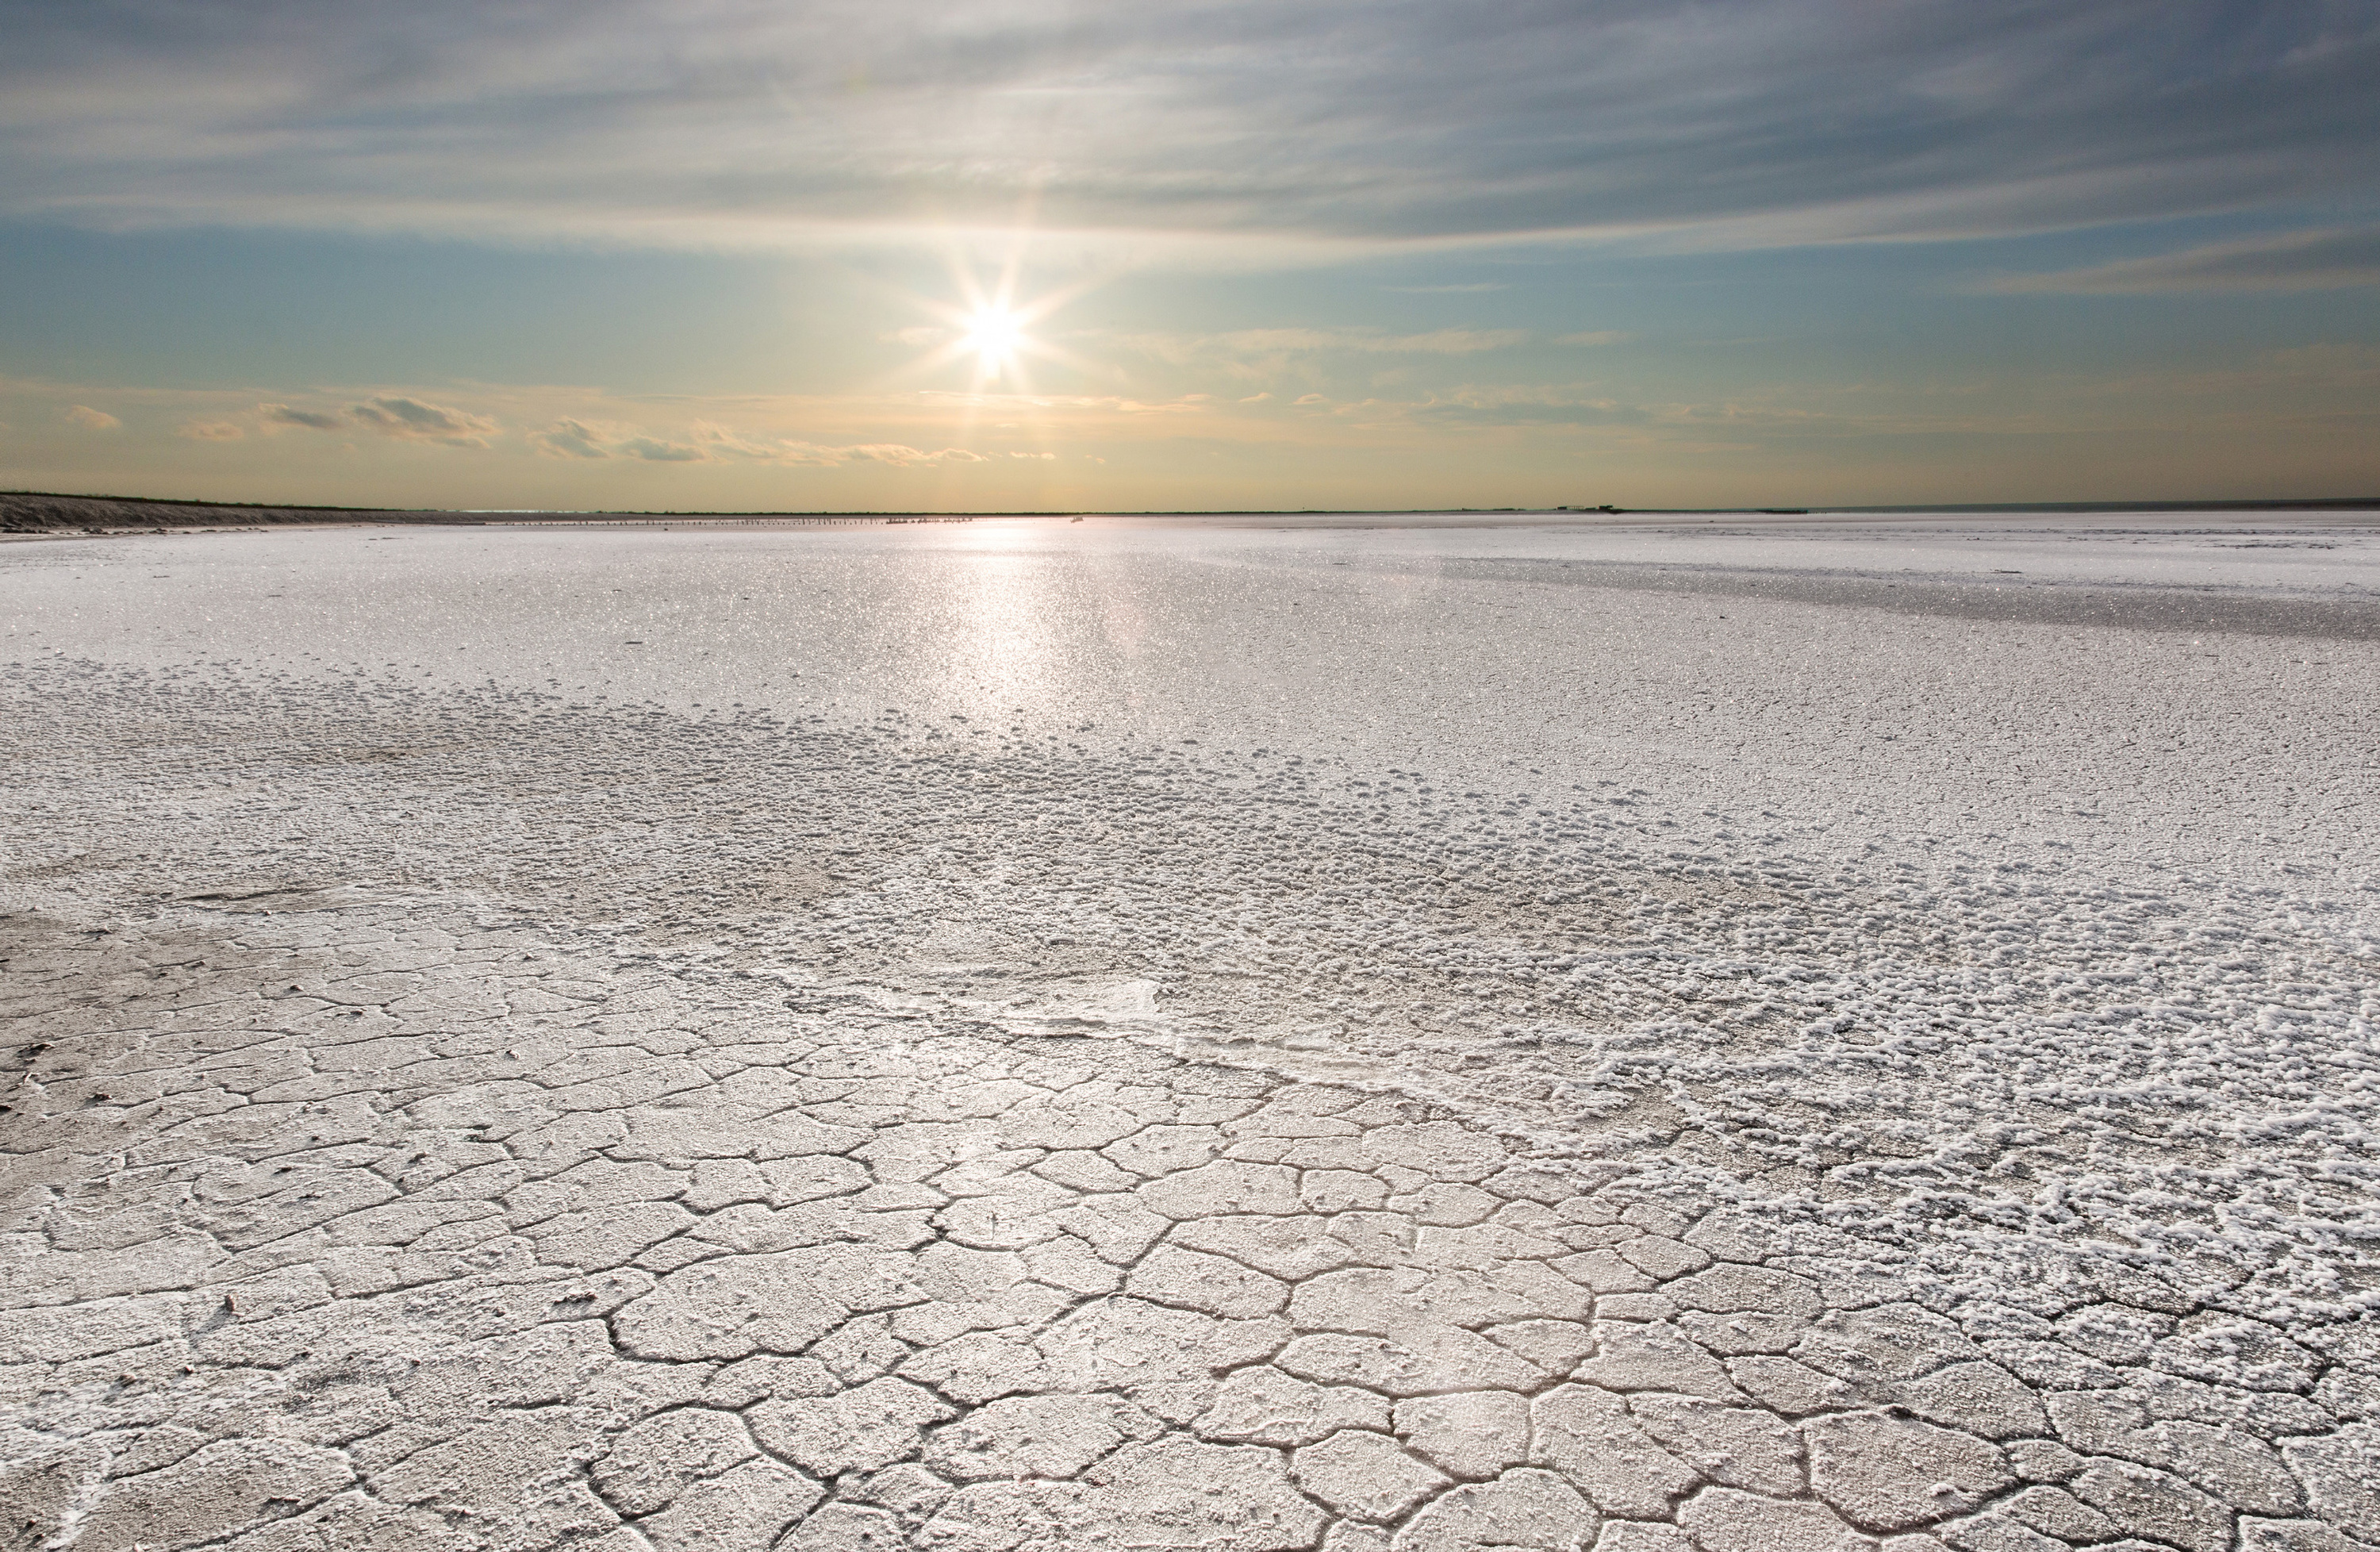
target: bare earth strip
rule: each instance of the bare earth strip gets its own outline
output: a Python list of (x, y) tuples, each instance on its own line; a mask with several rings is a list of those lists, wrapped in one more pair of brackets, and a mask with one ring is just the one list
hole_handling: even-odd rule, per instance
[(2050, 1552), (2054, 1547), (2336, 1552), (2380, 1542), (2380, 1347), (2369, 1312), (2370, 953), (2350, 904), (2207, 870), (2130, 892), (2086, 867), (1862, 868), (1693, 841), (1621, 787), (1442, 805), (1416, 776), (1373, 783), (1194, 749), (963, 738), (915, 723), (605, 707), (516, 690), (414, 689), (215, 665), (203, 679), (61, 655), (14, 662), (0, 700), (8, 765), (6, 979), (0, 1545), (12, 1548), (1307, 1548)]

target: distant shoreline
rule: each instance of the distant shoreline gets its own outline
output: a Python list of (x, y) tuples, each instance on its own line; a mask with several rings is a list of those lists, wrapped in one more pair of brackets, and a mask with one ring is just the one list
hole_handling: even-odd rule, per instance
[(959, 511), (787, 511), (376, 508), (286, 503), (238, 503), (34, 491), (0, 491), (0, 533), (30, 534), (192, 527), (369, 524), (468, 526), (621, 526), (683, 523), (825, 526), (870, 523), (963, 521), (977, 518), (1216, 518), (1395, 519), (1437, 516), (1475, 519), (1516, 518), (1524, 520), (1752, 518), (1894, 515), (2295, 513), (2380, 515), (2380, 496), (2251, 501), (2035, 503), (1661, 509), (1585, 505), (1527, 508), (1072, 510)]

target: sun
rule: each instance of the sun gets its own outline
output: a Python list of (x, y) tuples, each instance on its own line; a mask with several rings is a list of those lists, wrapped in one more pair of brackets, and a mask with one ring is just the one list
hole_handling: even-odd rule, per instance
[(1000, 373), (1010, 367), (1018, 354), (1033, 346), (1026, 332), (1026, 319), (1005, 306), (988, 305), (978, 308), (968, 318), (959, 343), (961, 350), (974, 354), (979, 370), (989, 375)]
[(970, 367), (970, 392), (1033, 393), (1031, 362), (1048, 362), (1068, 371), (1093, 373), (1099, 369), (1037, 332), (1053, 314), (1093, 286), (1099, 277), (1087, 275), (1049, 290), (1027, 292), (1021, 290), (1023, 254), (1021, 245), (996, 276), (988, 280), (959, 254), (951, 255), (951, 276), (955, 296), (949, 300), (900, 292), (901, 299), (938, 321), (941, 327), (902, 331), (892, 337), (929, 347), (904, 370), (904, 375), (937, 374), (956, 364)]

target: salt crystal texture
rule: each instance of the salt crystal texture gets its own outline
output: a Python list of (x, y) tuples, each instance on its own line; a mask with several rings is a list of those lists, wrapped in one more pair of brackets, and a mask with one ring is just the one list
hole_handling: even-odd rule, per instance
[(2374, 880), (2380, 848), (2380, 533), (2364, 518), (2235, 514), (1685, 524), (1023, 522), (786, 532), (443, 528), (46, 540), (1, 545), (0, 959), (10, 1025), (0, 1241), (0, 1513), (27, 1547), (1115, 1547), (1987, 1551), (2061, 1546), (2331, 1552), (2380, 1544)]

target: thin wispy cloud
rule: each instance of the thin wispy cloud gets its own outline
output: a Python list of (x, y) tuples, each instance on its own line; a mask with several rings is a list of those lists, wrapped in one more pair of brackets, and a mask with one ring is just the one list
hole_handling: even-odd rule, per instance
[(1414, 420), (1444, 425), (1521, 427), (1587, 427), (1644, 425), (1655, 417), (1647, 408), (1573, 388), (1469, 386), (1422, 403), (1402, 406), (1402, 413)]
[(565, 418), (528, 438), (530, 445), (538, 451), (550, 456), (587, 459), (601, 459), (612, 456), (606, 434), (582, 421)]
[(1140, 333), (1102, 337), (1104, 343), (1177, 364), (1229, 359), (1248, 361), (1330, 353), (1405, 354), (1429, 356), (1459, 356), (1508, 348), (1526, 342), (1531, 336), (1527, 330), (1449, 328), (1399, 334), (1373, 329), (1293, 327), (1248, 329), (1210, 334)]
[(484, 446), (486, 438), (500, 430), (497, 422), (490, 418), (397, 395), (384, 395), (347, 406), (344, 414), (348, 422), (383, 436), (457, 446)]
[(2226, 292), (2282, 292), (2380, 285), (2380, 226), (2304, 232), (2196, 247), (2185, 250), (2062, 272), (2007, 278), (1990, 287), (2000, 292), (2100, 295)]
[(1525, 342), (1530, 337), (1527, 330), (1445, 328), (1415, 333), (1388, 334), (1356, 330), (1277, 329), (1240, 331), (1215, 336), (1215, 342), (1226, 349), (1251, 353), (1333, 350), (1396, 354), (1463, 355), (1504, 348)]
[(116, 416), (86, 405), (76, 404), (69, 406), (61, 413), (64, 419), (87, 430), (102, 431), (120, 429), (122, 422)]
[(702, 449), (690, 444), (671, 442), (662, 439), (639, 436), (628, 439), (620, 444), (620, 452), (626, 456), (651, 462), (671, 463), (697, 462), (704, 459), (706, 455)]
[[(757, 463), (793, 467), (833, 467), (869, 464), (901, 467), (988, 461), (985, 455), (955, 446), (928, 451), (904, 443), (880, 442), (832, 445), (785, 437), (750, 434), (718, 422), (697, 420), (684, 441), (651, 435), (636, 427), (565, 418), (527, 439), (535, 450), (549, 456), (571, 459), (626, 458), (662, 464)], [(1014, 457), (1041, 455), (1012, 453)]]
[(389, 8), (257, 0), (79, 6), (0, 0), (0, 211), (108, 226), (159, 222), (284, 224), (700, 247), (881, 239), (957, 224), (1007, 225), (1029, 198), (1043, 227), (1062, 232), (1407, 242), (1570, 232), (1734, 244), (1977, 236), (2380, 194), (2380, 12), (2323, 0), (2242, 6), (2216, 0), (2107, 0), (2089, 6), (1852, 5), (1840, 0), (1618, 0), (1593, 7), (1540, 0), (1452, 7), (1428, 0), (1200, 0), (1160, 7), (1043, 0), (990, 7), (879, 0), (755, 6), (709, 0), (435, 0)]
[(258, 406), (260, 417), (268, 429), (288, 427), (320, 430), (337, 430), (344, 423), (338, 414), (302, 410), (284, 404), (267, 403)]
[(258, 415), (266, 430), (291, 428), (325, 431), (358, 430), (402, 441), (415, 441), (458, 447), (486, 447), (489, 438), (501, 431), (500, 423), (492, 418), (403, 395), (382, 394), (347, 405), (335, 411), (307, 410), (278, 403), (259, 404)]

